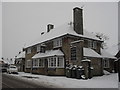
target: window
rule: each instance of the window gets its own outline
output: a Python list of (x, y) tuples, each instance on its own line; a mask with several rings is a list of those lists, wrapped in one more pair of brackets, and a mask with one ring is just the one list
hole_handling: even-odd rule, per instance
[(92, 41), (90, 40), (88, 40), (88, 47), (91, 48), (93, 47)]
[(103, 62), (104, 68), (109, 68), (109, 60), (108, 59), (104, 59)]
[(71, 47), (71, 60), (76, 60), (76, 47)]
[(27, 63), (26, 68), (31, 68), (32, 64), (31, 60), (27, 60), (27, 61), (26, 65)]
[(44, 62), (45, 64), (44, 60), (45, 61), (44, 59), (39, 59), (39, 67), (44, 67)]
[(53, 42), (53, 46), (54, 48), (59, 47), (63, 46), (62, 45), (62, 39), (55, 39)]
[(93, 43), (93, 48), (96, 49), (97, 47), (97, 42), (95, 40)]
[(50, 57), (49, 60), (49, 67), (56, 67), (56, 57)]
[(40, 52), (43, 53), (45, 53), (45, 47), (43, 46), (40, 47)]
[(40, 47), (42, 46), (38, 45), (37, 46), (37, 52), (40, 52)]
[(28, 48), (27, 50), (27, 54), (30, 54), (31, 52), (31, 48)]
[(58, 67), (64, 67), (64, 58), (62, 57), (58, 57), (57, 64)]
[(39, 59), (33, 59), (33, 67), (39, 67)]
[(45, 51), (45, 46), (37, 45), (37, 52), (39, 52), (44, 53)]
[(64, 58), (62, 57), (51, 57), (49, 58), (48, 59), (48, 67), (53, 68), (64, 68)]

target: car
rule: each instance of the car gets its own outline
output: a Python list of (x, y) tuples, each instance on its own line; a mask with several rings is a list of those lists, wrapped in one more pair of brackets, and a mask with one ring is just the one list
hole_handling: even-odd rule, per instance
[(13, 73), (18, 74), (18, 70), (16, 66), (12, 65), (10, 65), (7, 70), (7, 71), (10, 75), (12, 73), (15, 74)]

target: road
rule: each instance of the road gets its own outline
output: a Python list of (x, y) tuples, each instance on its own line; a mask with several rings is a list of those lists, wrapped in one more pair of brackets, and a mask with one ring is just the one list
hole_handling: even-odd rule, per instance
[(13, 76), (8, 75), (6, 74), (2, 74), (2, 87), (3, 89), (8, 88), (16, 89), (17, 90), (19, 88), (47, 88), (44, 86), (45, 87), (38, 85), (40, 84), (37, 84), (30, 82), (20, 79), (16, 78)]

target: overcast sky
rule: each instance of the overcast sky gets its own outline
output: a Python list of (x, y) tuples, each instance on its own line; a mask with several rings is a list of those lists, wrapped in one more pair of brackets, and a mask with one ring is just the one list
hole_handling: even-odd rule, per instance
[(51, 3), (53, 2), (48, 3), (44, 3), (40, 2), (36, 3), (29, 3), (31, 2), (24, 3), (26, 2), (20, 3), (22, 2), (14, 3), (10, 2), (6, 3), (4, 2), (2, 6), (2, 15), (3, 23), (2, 42), (2, 46), (3, 44), (2, 51), (3, 57), (8, 58), (12, 58), (16, 55), (17, 55), (20, 50), (24, 47), (24, 45), (31, 41), (33, 41), (39, 36), (42, 31), (46, 31), (46, 25), (49, 23), (51, 23), (55, 25), (55, 27), (57, 27), (63, 23), (72, 21), (72, 9), (77, 6), (80, 7), (84, 5), (83, 11), (84, 9), (84, 16), (83, 14), (84, 20), (84, 27), (87, 31), (92, 32), (100, 32), (106, 34), (110, 38), (108, 42), (108, 46), (110, 47), (116, 45), (118, 42), (118, 9), (117, 2), (102, 2), (104, 3), (98, 2), (99, 3), (92, 2), (87, 3), (89, 2), (82, 3), (84, 2), (77, 2), (73, 3), (71, 2), (63, 3), (57, 2), (59, 3)]

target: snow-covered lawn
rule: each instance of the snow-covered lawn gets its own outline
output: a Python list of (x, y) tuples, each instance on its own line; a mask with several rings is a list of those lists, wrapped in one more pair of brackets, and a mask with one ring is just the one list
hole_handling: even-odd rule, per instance
[[(118, 75), (113, 73), (109, 75), (100, 76), (98, 77), (94, 77), (91, 79), (85, 80), (79, 79), (67, 78), (64, 76), (52, 76), (38, 75), (29, 73), (19, 72), (19, 74), (18, 75), (14, 74), (9, 74), (18, 78), (19, 78), (30, 81), (31, 82), (35, 82), (33, 83), (39, 84), (46, 85), (46, 87), (59, 88), (118, 88)], [(26, 76), (30, 77), (34, 77), (32, 78), (26, 78)]]

